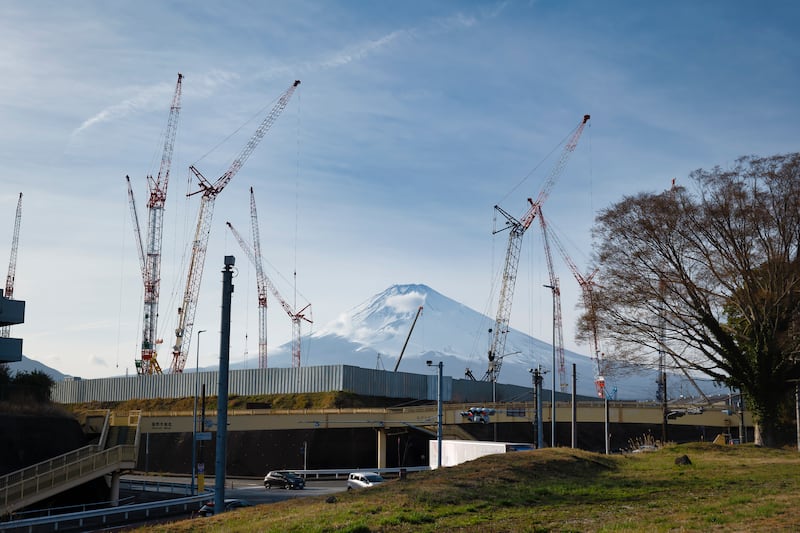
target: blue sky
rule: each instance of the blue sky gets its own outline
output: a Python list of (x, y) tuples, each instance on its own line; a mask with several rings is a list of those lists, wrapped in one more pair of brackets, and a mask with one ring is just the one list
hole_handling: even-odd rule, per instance
[[(249, 233), (248, 188), (256, 188), (263, 250), (278, 288), (294, 302), (293, 272), (297, 271), (297, 302), (311, 301), (316, 328), (395, 283), (421, 283), (492, 317), (507, 235), (492, 236), (494, 204), (521, 216), (554, 164), (560, 143), (587, 112), (593, 119), (543, 209), (582, 269), (589, 261), (593, 215), (627, 194), (661, 190), (698, 168), (731, 165), (738, 156), (798, 150), (800, 58), (800, 8), (795, 2), (476, 2), (464, 1), (186, 2), (10, 1), (0, 3), (0, 125), (0, 159), (3, 168), (0, 195), (0, 260), (8, 255), (18, 192), (25, 194), (15, 296), (27, 301), (26, 323), (12, 333), (24, 339), (24, 354), (68, 374), (95, 377), (133, 372), (141, 321), (141, 283), (123, 177), (131, 175), (143, 211), (146, 173), (157, 173), (168, 108), (178, 71), (184, 75), (182, 108), (165, 217), (160, 324), (164, 339), (160, 360), (167, 366), (177, 306), (183, 290), (181, 259), (195, 224), (197, 197), (188, 198), (190, 163), (212, 178), (223, 173), (277, 97), (297, 78), (303, 81), (289, 105), (245, 166), (218, 198), (194, 329), (206, 329), (200, 348), (201, 365), (213, 363), (218, 349), (220, 274), (224, 254), (238, 256), (231, 357), (257, 361), (255, 275), (224, 224), (229, 219), (243, 235)], [(511, 326), (549, 341), (551, 302), (537, 229), (524, 242)], [(567, 348), (587, 354), (573, 339), (574, 306), (580, 296), (568, 270), (560, 266)], [(282, 344), (290, 339), (289, 320), (274, 303), (269, 316), (270, 345)]]

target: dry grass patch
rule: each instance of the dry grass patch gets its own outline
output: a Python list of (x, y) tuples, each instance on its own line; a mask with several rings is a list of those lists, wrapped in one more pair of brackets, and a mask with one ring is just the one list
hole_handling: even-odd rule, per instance
[[(800, 455), (793, 451), (760, 449), (752, 446), (725, 447), (708, 444), (670, 446), (654, 453), (607, 456), (563, 448), (489, 456), (455, 467), (412, 474), (405, 480), (390, 481), (370, 490), (338, 494), (336, 503), (326, 503), (324, 498), (305, 498), (240, 510), (225, 515), (158, 526), (150, 530), (171, 532), (186, 531), (239, 532), (251, 531), (300, 532), (370, 532), (509, 531), (751, 531), (800, 529), (800, 518), (795, 511), (800, 505)], [(692, 465), (675, 465), (675, 458), (685, 454), (691, 458)]]

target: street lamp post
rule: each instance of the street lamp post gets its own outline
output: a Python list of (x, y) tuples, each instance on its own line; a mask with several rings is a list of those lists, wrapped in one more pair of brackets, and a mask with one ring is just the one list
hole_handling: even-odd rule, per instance
[[(442, 403), (442, 393), (443, 371), (443, 362), (439, 361), (437, 364), (437, 407), (437, 468), (441, 468), (442, 464), (442, 418), (443, 414)], [(427, 366), (433, 366), (433, 361), (426, 361)]]
[(200, 334), (207, 330), (198, 330), (197, 335), (196, 362), (195, 387), (193, 414), (192, 459), (192, 470), (191, 491), (193, 495), (195, 492), (195, 482), (197, 475), (196, 447), (197, 439), (197, 413), (198, 393), (199, 369)]
[(532, 375), (533, 387), (534, 415), (535, 422), (534, 423), (535, 442), (534, 444), (537, 449), (543, 448), (543, 446), (542, 408), (540, 395), (543, 376), (540, 368), (538, 367), (535, 369), (529, 369), (529, 371)]
[(544, 285), (545, 288), (549, 288), (552, 292), (553, 306), (552, 344), (552, 378), (551, 401), (551, 446), (556, 448), (556, 403), (555, 399), (556, 379), (556, 348), (555, 344), (556, 340), (556, 309), (557, 287), (552, 285)]

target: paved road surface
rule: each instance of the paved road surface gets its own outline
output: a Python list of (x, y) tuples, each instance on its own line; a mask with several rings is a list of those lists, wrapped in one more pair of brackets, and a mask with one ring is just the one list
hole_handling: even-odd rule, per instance
[[(311, 479), (306, 481), (306, 488), (302, 490), (290, 490), (273, 488), (269, 490), (265, 489), (262, 479), (227, 478), (225, 485), (225, 498), (235, 498), (244, 499), (254, 504), (271, 503), (292, 498), (329, 495), (346, 490), (346, 480), (319, 480)], [(190, 483), (190, 477), (175, 476), (127, 475), (122, 478), (127, 481), (143, 482), (149, 485), (166, 484), (182, 484), (188, 487)], [(214, 489), (214, 477), (206, 480), (206, 487)]]

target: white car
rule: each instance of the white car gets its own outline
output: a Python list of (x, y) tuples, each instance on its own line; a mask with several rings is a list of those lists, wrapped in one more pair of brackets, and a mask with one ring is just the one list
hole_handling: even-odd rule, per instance
[(384, 478), (376, 472), (356, 472), (349, 474), (347, 484), (347, 490), (372, 487), (384, 482)]

